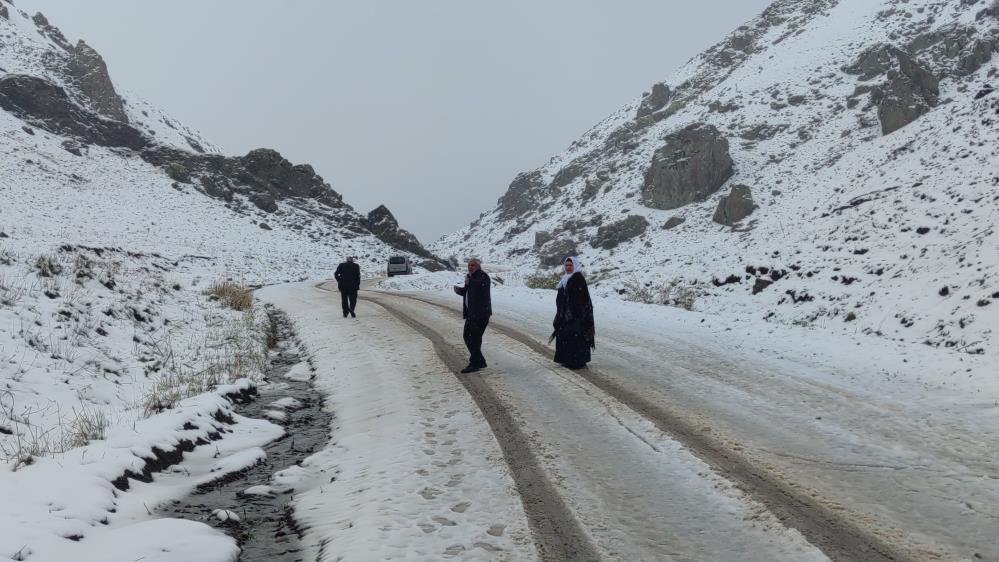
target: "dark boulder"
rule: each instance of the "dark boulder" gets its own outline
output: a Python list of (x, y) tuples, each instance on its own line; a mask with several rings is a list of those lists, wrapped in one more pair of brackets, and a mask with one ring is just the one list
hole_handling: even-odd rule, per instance
[(138, 150), (146, 147), (149, 143), (138, 130), (124, 123), (107, 119), (85, 109), (73, 102), (64, 89), (44, 79), (25, 75), (9, 74), (0, 78), (0, 107), (32, 125), (57, 135), (73, 137), (99, 146), (128, 148)]
[(673, 93), (665, 83), (657, 83), (653, 85), (651, 93), (645, 95), (641, 101), (635, 118), (642, 118), (658, 111), (665, 107), (673, 97)]
[(631, 215), (631, 216), (611, 224), (599, 227), (596, 235), (591, 241), (591, 245), (597, 248), (612, 249), (625, 242), (640, 236), (645, 233), (649, 225), (647, 219), (640, 215)]
[(723, 196), (719, 202), (713, 217), (714, 222), (731, 227), (752, 214), (756, 207), (752, 196), (750, 187), (745, 185), (737, 184), (732, 186), (731, 191), (728, 195)]
[(266, 193), (255, 193), (250, 194), (249, 199), (255, 206), (264, 211), (270, 213), (276, 212), (278, 209), (277, 203), (273, 197)]
[(669, 218), (663, 225), (662, 228), (664, 230), (670, 230), (679, 226), (685, 222), (685, 218), (676, 216)]
[(729, 141), (712, 125), (695, 124), (666, 137), (664, 146), (655, 151), (651, 164), (646, 172), (642, 193), (642, 203), (649, 208), (668, 210), (704, 200), (719, 189), (734, 174), (734, 164), (729, 153)]
[(560, 170), (556, 173), (549, 187), (556, 190), (568, 185), (583, 174), (585, 170), (583, 166), (576, 162), (573, 162)]
[(554, 236), (550, 232), (544, 231), (537, 231), (534, 236), (534, 242), (533, 246), (534, 250), (539, 250), (547, 243), (553, 240)]
[(855, 64), (843, 70), (860, 76), (860, 80), (871, 80), (884, 75), (885, 83), (871, 89), (871, 99), (878, 108), (878, 114), (883, 134), (887, 135), (911, 123), (929, 111), (939, 103), (939, 79), (907, 53), (897, 48), (886, 45), (878, 45), (864, 51)]
[(545, 243), (539, 251), (539, 262), (542, 267), (554, 267), (562, 264), (566, 257), (575, 256), (578, 251), (577, 245), (574, 241), (566, 239), (557, 239)]

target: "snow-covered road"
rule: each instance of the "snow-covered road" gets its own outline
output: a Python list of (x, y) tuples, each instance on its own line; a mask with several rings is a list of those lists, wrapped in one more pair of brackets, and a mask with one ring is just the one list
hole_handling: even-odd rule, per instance
[(443, 292), (362, 291), (358, 319), (342, 319), (335, 287), (305, 283), (264, 289), (260, 297), (283, 308), (295, 323), (334, 421), (331, 446), (274, 480), (296, 490), (296, 516), (307, 530), (304, 541), (322, 561), (351, 553), (390, 558), (676, 560), (932, 560), (996, 559), (999, 551), (990, 537), (999, 518), (999, 473), (991, 462), (996, 412), (989, 389), (972, 394), (958, 383), (945, 388), (926, 377), (889, 376), (880, 381), (854, 368), (870, 359), (867, 347), (843, 355), (843, 364), (833, 369), (817, 354), (794, 353), (789, 334), (769, 334), (777, 351), (767, 354), (746, 344), (754, 340), (725, 333), (731, 346), (706, 336), (697, 317), (666, 317), (661, 307), (628, 305), (619, 310), (598, 309), (598, 349), (590, 369), (575, 373), (552, 364), (545, 344), (550, 313), (547, 294), (510, 288), (494, 292), (495, 315), (483, 348), (491, 367), (470, 377), (453, 374), (464, 362), (459, 301)]
[[(576, 375), (552, 369), (542, 360), (533, 371), (523, 372), (524, 360), (539, 361), (538, 352), (549, 329), (550, 312), (527, 292), (515, 295), (500, 292), (486, 356), (494, 355), (490, 374), (501, 394), (526, 416), (543, 416), (537, 439), (564, 463), (622, 466), (616, 480), (607, 480), (607, 496), (631, 476), (646, 481), (643, 497), (631, 500), (637, 509), (659, 507), (670, 529), (678, 528), (668, 515), (679, 512), (688, 525), (704, 516), (671, 493), (659, 498), (662, 484), (644, 474), (649, 467), (618, 451), (609, 461), (591, 442), (576, 443), (563, 432), (587, 427), (570, 405), (584, 405), (583, 395), (590, 395), (589, 413), (608, 424), (627, 419), (650, 422), (686, 444), (723, 476), (732, 479), (803, 533), (833, 559), (997, 559), (999, 552), (993, 537), (999, 515), (999, 471), (993, 462), (996, 410), (991, 396), (941, 389), (911, 380), (876, 382), (857, 377), (832, 377), (819, 366), (787, 358), (767, 360), (756, 354), (718, 346), (716, 341), (699, 340), (695, 330), (683, 334), (655, 316), (657, 307), (633, 307), (626, 315), (604, 310), (598, 326), (598, 353), (590, 371)], [(429, 324), (455, 330), (459, 303), (440, 292), (390, 296), (392, 304), (423, 315)], [(725, 529), (723, 535), (752, 553), (759, 545), (710, 519), (704, 529)], [(525, 344), (520, 353), (496, 331), (506, 332)], [(671, 481), (683, 480), (675, 465), (665, 468)], [(568, 480), (583, 478), (579, 471), (567, 470)], [(720, 537), (704, 541), (716, 549)], [(730, 559), (723, 552), (707, 558)], [(655, 520), (639, 518), (647, 526)], [(603, 499), (599, 510), (609, 509)], [(600, 401), (613, 406), (595, 407)]]

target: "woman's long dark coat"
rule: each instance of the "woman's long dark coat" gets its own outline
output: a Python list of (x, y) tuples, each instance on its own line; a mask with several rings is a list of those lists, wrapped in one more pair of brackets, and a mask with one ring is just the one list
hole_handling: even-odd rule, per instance
[(557, 312), (553, 322), (556, 338), (555, 362), (572, 368), (581, 368), (591, 360), (591, 349), (595, 347), (595, 329), (592, 303), (584, 276), (578, 272), (571, 277), (564, 287), (558, 289), (556, 300)]

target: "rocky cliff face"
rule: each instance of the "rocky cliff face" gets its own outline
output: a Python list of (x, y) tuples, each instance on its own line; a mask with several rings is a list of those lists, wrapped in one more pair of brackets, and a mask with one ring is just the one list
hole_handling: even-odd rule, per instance
[[(701, 310), (739, 310), (775, 321), (803, 323), (844, 323), (845, 328), (981, 352), (992, 335), (985, 318), (998, 323), (999, 261), (985, 249), (999, 246), (995, 233), (997, 151), (995, 82), (999, 80), (999, 0), (781, 0), (600, 123), (541, 168), (519, 174), (495, 206), (468, 227), (433, 244), (431, 250), (475, 254), (529, 271), (559, 263), (567, 253), (580, 253), (598, 290), (628, 295), (626, 287), (676, 284), (697, 294)], [(937, 289), (949, 287), (944, 305)], [(954, 287), (965, 292), (955, 299)]]
[(261, 229), (269, 231), (282, 227), (315, 241), (328, 238), (330, 242), (366, 238), (378, 245), (386, 245), (386, 253), (409, 253), (426, 258), (430, 268), (445, 266), (419, 244), (413, 235), (400, 228), (386, 208), (380, 213), (390, 220), (374, 223), (344, 202), (342, 197), (308, 164), (292, 164), (275, 150), (262, 148), (241, 156), (225, 156), (196, 133), (139, 100), (128, 101), (117, 92), (102, 56), (81, 40), (74, 45), (42, 13), (30, 17), (5, 0), (0, 0), (0, 21), (7, 37), (0, 45), (0, 108), (22, 121), (22, 133), (33, 137), (37, 130), (56, 137), (64, 151), (87, 161), (103, 149), (110, 149), (126, 160), (134, 157), (148, 165), (180, 192), (192, 191), (210, 197), (203, 204), (222, 204), (236, 216), (256, 216)]

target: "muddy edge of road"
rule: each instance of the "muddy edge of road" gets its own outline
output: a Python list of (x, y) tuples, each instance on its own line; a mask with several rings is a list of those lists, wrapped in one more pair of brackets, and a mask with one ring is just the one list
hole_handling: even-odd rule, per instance
[[(741, 455), (710, 438), (679, 415), (616, 383), (613, 378), (592, 367), (575, 373), (598, 389), (655, 424), (658, 429), (673, 438), (710, 466), (721, 476), (737, 484), (741, 489), (767, 508), (785, 525), (795, 529), (833, 561), (896, 562), (912, 560), (911, 556), (855, 524), (803, 492), (795, 489)], [(459, 310), (411, 295), (376, 291), (365, 291), (368, 298), (432, 341), (445, 363), (456, 372), (463, 366), (463, 360), (440, 334), (391, 305), (390, 298), (407, 298), (460, 316)], [(489, 420), (509, 463), (512, 456), (531, 455), (523, 450), (529, 446), (519, 429), (513, 428), (522, 438), (521, 442), (504, 441), (508, 436), (498, 432), (489, 411), (497, 411), (512, 424), (516, 423), (499, 403), (484, 379), (457, 375)], [(551, 350), (529, 336), (501, 323), (493, 322), (489, 328), (546, 357), (551, 354)], [(539, 466), (536, 473), (551, 487)], [(544, 493), (558, 495), (553, 487)], [(516, 480), (522, 494), (521, 479)], [(528, 507), (528, 495), (523, 500)], [(523, 479), (534, 475), (522, 474)]]
[[(522, 500), (540, 560), (568, 560), (585, 562), (601, 560), (596, 548), (560, 496), (533, 453), (528, 440), (516, 421), (482, 378), (456, 376), (473, 399), (487, 421), (500, 446)], [(464, 366), (465, 360), (462, 351), (447, 343), (441, 335), (380, 299), (372, 298), (370, 300), (430, 341), (436, 353), (450, 370), (456, 373)]]

